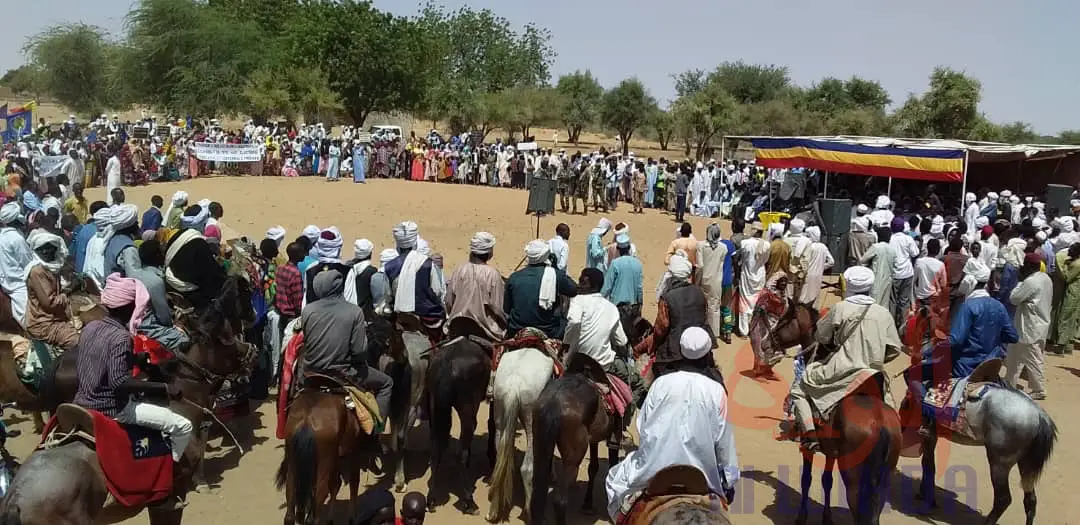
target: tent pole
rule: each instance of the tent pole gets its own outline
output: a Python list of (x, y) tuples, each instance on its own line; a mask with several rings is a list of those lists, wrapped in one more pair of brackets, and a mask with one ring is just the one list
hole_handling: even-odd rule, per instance
[(962, 185), (960, 201), (959, 217), (964, 217), (964, 205), (966, 193), (969, 156), (969, 150), (965, 149), (964, 154), (964, 159), (962, 177)]
[(725, 166), (726, 161), (725, 154), (726, 136), (722, 136), (721, 143), (721, 152), (720, 159), (721, 167)]
[(828, 179), (829, 172), (825, 170), (824, 176), (824, 182), (823, 193), (822, 197), (827, 199)]
[(888, 181), (887, 190), (887, 195), (891, 200), (891, 195), (892, 177), (889, 177)]

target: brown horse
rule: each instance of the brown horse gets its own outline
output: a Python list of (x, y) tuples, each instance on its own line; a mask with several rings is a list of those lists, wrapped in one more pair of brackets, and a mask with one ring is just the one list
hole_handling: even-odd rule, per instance
[(727, 525), (731, 523), (726, 510), (719, 501), (710, 496), (711, 491), (705, 476), (697, 467), (686, 465), (673, 465), (663, 469), (656, 473), (626, 516), (626, 525), (681, 525), (689, 523), (719, 525)]
[[(820, 444), (820, 452), (827, 458), (822, 478), (824, 493), (823, 524), (832, 524), (830, 498), (833, 482), (833, 472), (838, 462), (847, 491), (847, 499), (856, 524), (877, 524), (884, 504), (883, 496), (887, 489), (888, 481), (898, 462), (901, 442), (900, 419), (896, 412), (884, 402), (884, 375), (879, 373), (864, 381), (860, 386), (844, 397), (827, 418), (823, 418), (811, 401), (818, 430), (816, 437)], [(784, 349), (804, 343), (808, 362), (827, 359), (828, 353), (819, 350), (822, 346), (806, 343), (807, 334), (812, 342), (817, 323), (806, 323), (808, 312), (817, 312), (803, 305), (797, 305), (790, 316), (785, 314), (766, 338), (778, 349)], [(806, 524), (809, 493), (812, 482), (813, 455), (802, 449), (803, 460), (800, 507), (796, 520), (797, 525)]]
[[(326, 504), (337, 495), (343, 478), (348, 480), (351, 505), (355, 505), (359, 493), (360, 475), (369, 458), (363, 453), (365, 441), (374, 442), (361, 428), (353, 409), (346, 405), (348, 394), (339, 380), (324, 375), (310, 375), (304, 378), (304, 387), (298, 392), (288, 408), (286, 427), (285, 453), (276, 475), (276, 487), (286, 491), (286, 509), (284, 524), (315, 524), (325, 517)], [(351, 509), (350, 516), (358, 509)]]
[(556, 524), (566, 524), (566, 500), (571, 482), (576, 480), (579, 467), (588, 449), (590, 456), (586, 494), (581, 510), (587, 513), (593, 513), (593, 491), (596, 475), (599, 469), (598, 445), (601, 440), (607, 440), (609, 466), (618, 463), (619, 446), (622, 435), (622, 418), (608, 414), (594, 384), (597, 380), (606, 382), (606, 375), (600, 365), (590, 358), (576, 352), (569, 359), (563, 376), (547, 384), (536, 403), (533, 414), (534, 433), (532, 446), (534, 451), (533, 484), (529, 507), (529, 523), (535, 525), (543, 524), (546, 511), (546, 499), (551, 480), (554, 450), (557, 446), (563, 463), (553, 495)]
[[(755, 337), (752, 330), (750, 340), (755, 359), (755, 368), (749, 373), (754, 377), (761, 377), (772, 380), (779, 379), (772, 370), (772, 363), (756, 363), (762, 358), (758, 356), (777, 356), (776, 361), (781, 359), (785, 350), (798, 345), (805, 349), (810, 347), (813, 342), (813, 334), (820, 314), (815, 308), (789, 299), (786, 310), (764, 337)], [(766, 315), (763, 310), (756, 310), (754, 314), (755, 318)]]
[[(0, 519), (22, 524), (91, 523), (101, 515), (108, 495), (104, 479), (91, 443), (75, 440), (57, 447), (36, 451), (20, 469), (8, 494), (0, 506)], [(191, 421), (194, 428), (199, 429), (211, 415), (212, 398), (226, 380), (248, 372), (255, 356), (252, 346), (242, 343), (225, 346), (196, 338), (192, 346), (162, 367), (149, 367), (151, 378), (178, 386), (183, 393), (183, 399), (171, 402), (170, 409)], [(251, 314), (249, 285), (242, 278), (229, 278), (220, 296), (204, 315), (225, 320), (246, 319)], [(77, 384), (75, 369), (78, 353), (77, 348), (62, 355), (49, 391), (50, 411), (62, 402), (73, 400)], [(183, 497), (192, 488), (193, 480), (201, 465), (206, 441), (196, 432), (175, 472), (173, 495)], [(153, 525), (172, 525), (181, 523), (183, 511), (151, 506), (147, 508)], [(125, 509), (127, 514), (137, 514), (142, 508)]]

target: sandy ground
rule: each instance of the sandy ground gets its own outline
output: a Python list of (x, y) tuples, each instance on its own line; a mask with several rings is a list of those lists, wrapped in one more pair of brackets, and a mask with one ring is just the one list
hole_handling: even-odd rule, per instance
[[(185, 189), (194, 200), (205, 197), (221, 201), (225, 210), (224, 224), (240, 232), (259, 238), (268, 227), (281, 223), (295, 237), (306, 224), (337, 225), (346, 237), (346, 255), (353, 239), (363, 236), (373, 240), (379, 249), (392, 246), (391, 226), (404, 219), (418, 222), (421, 233), (445, 258), (448, 270), (466, 260), (469, 236), (477, 230), (491, 231), (498, 239), (493, 263), (506, 275), (520, 261), (524, 244), (535, 236), (536, 219), (525, 215), (526, 193), (515, 190), (380, 180), (357, 186), (349, 182), (327, 183), (319, 179), (217, 178), (131, 189), (127, 200), (144, 207), (153, 193), (168, 199), (176, 189)], [(786, 383), (756, 383), (738, 373), (751, 367), (752, 355), (748, 341), (737, 341), (732, 345), (721, 345), (716, 355), (726, 374), (733, 404), (731, 411), (743, 477), (733, 509), (733, 522), (751, 524), (792, 522), (796, 510), (801, 459), (792, 443), (778, 443), (771, 439), (787, 388)], [(272, 479), (282, 455), (280, 442), (271, 436), (275, 418), (270, 404), (249, 420), (255, 434), (244, 440), (255, 446), (242, 458), (229, 444), (212, 451), (207, 474), (218, 484), (215, 494), (192, 494), (185, 522), (201, 524), (274, 523), (282, 518), (283, 495), (274, 489)], [(903, 459), (893, 482), (891, 503), (882, 518), (883, 523), (978, 523), (993, 503), (985, 451), (943, 443), (938, 446), (939, 499), (944, 505), (928, 517), (919, 517), (913, 509), (914, 482), (921, 476), (917, 460)], [(1080, 466), (1078, 452), (1065, 446), (1080, 430), (1070, 399), (1080, 398), (1080, 357), (1048, 357), (1047, 365), (1050, 399), (1042, 403), (1057, 422), (1060, 433), (1059, 445), (1039, 485), (1039, 523), (1080, 523), (1080, 519), (1067, 511), (1073, 490), (1066, 473)], [(627, 221), (646, 269), (646, 315), (655, 315), (653, 288), (663, 269), (664, 253), (676, 227), (670, 216), (649, 210), (643, 215), (630, 214), (630, 206), (606, 215), (614, 222)], [(570, 267), (578, 271), (583, 266), (585, 237), (600, 215), (559, 215), (542, 219), (540, 237), (551, 238), (555, 225), (564, 221), (572, 227)], [(480, 524), (487, 509), (486, 486), (479, 481), (475, 495), (482, 516), (465, 516), (452, 506), (456, 496), (429, 518), (427, 523), (453, 525)], [(426, 491), (427, 431), (419, 428), (411, 434), (415, 458), (408, 489)], [(478, 479), (489, 469), (485, 456), (487, 406), (482, 411), (471, 474)], [(11, 441), (11, 452), (24, 458), (34, 445), (30, 424), (21, 416), (10, 414), (8, 420), (26, 435)], [(1024, 518), (1017, 473), (1012, 474), (1013, 503), (1001, 522), (1021, 523)], [(585, 463), (569, 501), (574, 510), (584, 498)], [(570, 511), (570, 524), (581, 525), (608, 521)], [(833, 506), (844, 506), (839, 480), (834, 488)], [(708, 221), (692, 218), (695, 231), (702, 235)], [(792, 377), (789, 359), (778, 368), (785, 378)], [(606, 498), (598, 488), (593, 501), (602, 509)], [(821, 502), (821, 490), (815, 475), (813, 500)], [(821, 506), (815, 503), (810, 520), (819, 520)], [(101, 188), (87, 192), (92, 200), (103, 196)], [(845, 511), (836, 514), (840, 524), (851, 520)], [(894, 380), (894, 392), (903, 393), (903, 386)], [(128, 522), (146, 523), (145, 514)], [(365, 476), (368, 483), (379, 482), (373, 475)], [(519, 436), (517, 448), (524, 449), (524, 439)], [(606, 461), (602, 459), (600, 474), (606, 473)]]

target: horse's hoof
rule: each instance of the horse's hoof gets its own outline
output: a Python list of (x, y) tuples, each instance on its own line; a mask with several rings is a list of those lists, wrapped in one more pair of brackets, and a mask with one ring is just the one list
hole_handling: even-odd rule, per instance
[(476, 503), (472, 500), (462, 502), (462, 513), (469, 515), (479, 515), (479, 508)]
[(204, 495), (212, 494), (216, 494), (218, 491), (206, 483), (201, 483), (196, 486), (196, 493)]

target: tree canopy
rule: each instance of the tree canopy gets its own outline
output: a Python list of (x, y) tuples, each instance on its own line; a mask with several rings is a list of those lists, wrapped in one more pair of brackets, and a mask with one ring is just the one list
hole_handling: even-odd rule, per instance
[(49, 96), (84, 116), (138, 104), (173, 113), (198, 116), (245, 114), (260, 120), (281, 117), (310, 121), (347, 122), (362, 126), (372, 113), (405, 112), (445, 125), (452, 132), (477, 131), (486, 136), (495, 127), (526, 136), (535, 125), (564, 127), (574, 144), (589, 129), (618, 133), (626, 141), (643, 129), (666, 149), (672, 140), (682, 143), (688, 155), (705, 156), (722, 135), (875, 134), (1013, 142), (1080, 142), (1080, 130), (1064, 131), (1057, 137), (1039, 136), (1027, 122), (994, 123), (980, 110), (982, 83), (965, 72), (939, 66), (930, 73), (926, 90), (895, 103), (880, 82), (855, 75), (847, 79), (827, 77), (804, 87), (793, 82), (786, 66), (733, 61), (671, 75), (675, 96), (662, 110), (638, 79), (630, 78), (606, 87), (588, 70), (564, 74), (552, 83), (551, 70), (555, 55), (548, 30), (532, 24), (516, 25), (492, 10), (424, 5), (415, 15), (402, 17), (376, 8), (373, 3), (335, 0), (135, 0), (122, 35), (111, 35), (96, 27), (76, 23), (51, 27), (25, 42), (26, 64), (3, 74), (0, 84), (16, 92)]

